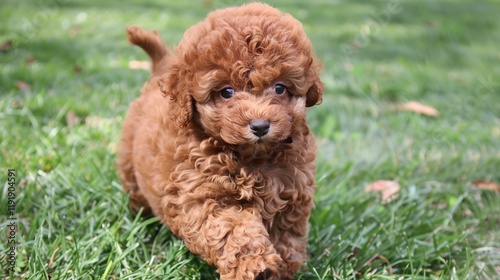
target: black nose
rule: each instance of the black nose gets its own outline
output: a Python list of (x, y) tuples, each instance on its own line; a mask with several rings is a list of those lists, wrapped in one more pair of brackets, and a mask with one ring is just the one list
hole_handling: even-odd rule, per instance
[(255, 119), (250, 122), (249, 126), (253, 134), (259, 137), (261, 137), (265, 135), (269, 132), (270, 125), (270, 121), (265, 119)]

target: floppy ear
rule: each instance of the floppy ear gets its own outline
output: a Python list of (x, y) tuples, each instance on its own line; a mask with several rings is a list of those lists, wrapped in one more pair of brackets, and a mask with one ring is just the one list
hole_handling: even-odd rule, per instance
[(309, 88), (307, 93), (306, 96), (306, 107), (310, 107), (321, 103), (322, 101), (322, 96), (324, 89), (324, 85), (318, 78), (316, 82)]
[(307, 80), (312, 84), (308, 90), (306, 96), (306, 107), (310, 107), (321, 103), (322, 99), (323, 92), (325, 87), (321, 81), (319, 76), (320, 68), (321, 70), (321, 65), (317, 59), (314, 59), (311, 64), (310, 68), (307, 73)]
[(193, 100), (186, 87), (184, 82), (179, 77), (181, 72), (178, 65), (172, 64), (164, 76), (158, 80), (158, 84), (162, 93), (163, 93), (164, 97), (169, 97), (170, 101), (172, 105), (167, 113), (170, 117), (178, 126), (182, 128), (186, 127), (192, 118), (193, 112)]

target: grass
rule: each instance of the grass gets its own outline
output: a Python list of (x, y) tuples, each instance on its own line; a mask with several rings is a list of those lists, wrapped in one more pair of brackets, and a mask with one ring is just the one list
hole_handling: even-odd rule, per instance
[[(325, 68), (322, 76), (327, 88), (322, 106), (312, 107), (307, 116), (319, 142), (316, 206), (312, 214), (308, 250), (310, 258), (296, 279), (497, 279), (500, 272), (500, 196), (498, 192), (476, 188), (471, 182), (478, 180), (500, 182), (500, 35), (500, 5), (495, 0), (471, 1), (398, 0), (384, 1), (292, 1), (276, 0), (271, 3), (302, 21)], [(0, 53), (0, 181), (7, 182), (7, 168), (16, 169), (17, 261), (14, 273), (9, 276), (7, 268), (8, 201), (6, 182), (0, 200), (0, 277), (16, 279), (215, 279), (214, 269), (189, 252), (182, 243), (154, 219), (142, 219), (132, 215), (116, 174), (115, 161), (122, 120), (129, 105), (148, 76), (148, 71), (129, 69), (129, 60), (146, 60), (146, 55), (126, 43), (124, 26), (132, 23), (159, 30), (165, 40), (173, 45), (179, 41), (185, 29), (203, 18), (209, 10), (229, 5), (231, 1), (125, 1), (23, 1), (5, 0), (0, 11), (0, 43), (13, 40), (12, 49)], [(364, 192), (364, 185), (380, 179), (396, 180), (401, 187), (398, 198), (385, 205), (377, 195)], [(395, 110), (395, 105), (412, 100), (427, 104), (439, 110), (439, 116), (433, 117)]]

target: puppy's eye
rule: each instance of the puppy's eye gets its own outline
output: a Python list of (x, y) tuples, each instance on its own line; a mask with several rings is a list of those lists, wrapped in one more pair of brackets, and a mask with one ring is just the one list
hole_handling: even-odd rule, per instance
[(218, 92), (220, 93), (219, 94), (225, 99), (230, 99), (234, 94), (235, 93), (233, 88), (229, 87), (227, 87)]
[(286, 86), (285, 86), (281, 84), (276, 84), (274, 87), (275, 92), (280, 95), (286, 92), (287, 89)]

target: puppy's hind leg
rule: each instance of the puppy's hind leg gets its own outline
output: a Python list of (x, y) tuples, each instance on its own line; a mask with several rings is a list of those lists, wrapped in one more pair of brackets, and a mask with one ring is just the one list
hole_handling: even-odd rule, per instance
[(123, 188), (130, 197), (129, 204), (130, 202), (130, 207), (135, 213), (139, 212), (141, 208), (143, 208), (142, 215), (146, 217), (152, 216), (152, 211), (146, 199), (141, 192), (136, 180), (133, 166), (130, 160), (130, 155), (128, 155), (124, 148), (123, 142), (122, 140), (120, 153), (118, 157), (118, 171), (120, 179), (121, 179)]
[(140, 189), (135, 176), (135, 171), (133, 161), (133, 144), (135, 129), (135, 119), (132, 117), (134, 112), (138, 108), (137, 103), (133, 102), (123, 126), (123, 132), (119, 144), (119, 150), (117, 162), (118, 174), (122, 182), (123, 189), (130, 195), (130, 208), (137, 213), (142, 207), (143, 209), (142, 216), (152, 216), (152, 211), (146, 199)]

